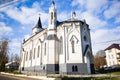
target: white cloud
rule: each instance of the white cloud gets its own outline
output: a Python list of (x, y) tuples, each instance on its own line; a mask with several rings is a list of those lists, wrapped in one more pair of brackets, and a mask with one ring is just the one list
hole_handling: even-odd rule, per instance
[(24, 34), (24, 39), (27, 40), (31, 35), (30, 34), (26, 34), (25, 36)]
[(120, 10), (119, 12), (120, 8), (120, 2), (113, 2), (109, 8), (110, 9), (105, 10), (104, 15), (107, 19), (109, 19), (115, 17), (119, 14), (120, 14)]
[(72, 4), (70, 5), (75, 6), (80, 4), (81, 5), (85, 5), (86, 1), (87, 0), (73, 0)]
[(45, 23), (47, 21), (48, 17), (47, 13), (46, 13), (39, 7), (39, 3), (37, 2), (35, 2), (31, 8), (23, 6), (19, 8), (18, 8), (14, 6), (8, 7), (1, 10), (2, 11), (5, 13), (11, 18), (19, 22), (23, 25), (30, 24), (34, 24), (34, 26), (37, 21), (38, 19), (39, 14), (38, 16), (39, 12), (41, 15), (42, 20), (41, 18), (42, 23)]
[(15, 38), (14, 39), (13, 38), (9, 44), (10, 48), (10, 53), (16, 54), (20, 54), (21, 45), (21, 41), (19, 39)]
[(81, 17), (84, 19), (86, 19), (86, 22), (89, 24), (92, 29), (94, 29), (102, 27), (106, 25), (107, 23), (107, 22), (99, 19), (98, 17), (91, 14), (87, 12), (83, 12), (82, 14), (81, 12)]
[(1, 13), (0, 14), (0, 18), (3, 19), (6, 17)]
[(66, 19), (70, 18), (71, 13), (68, 14), (68, 12), (60, 12), (62, 13), (58, 14), (58, 19), (59, 21), (68, 20)]
[(4, 36), (12, 34), (12, 28), (8, 26), (5, 26), (7, 25), (3, 22), (0, 22), (0, 36)]
[(93, 50), (95, 54), (98, 50), (104, 49), (110, 45), (114, 43), (120, 43), (120, 41), (116, 40), (119, 39), (120, 39), (120, 34), (119, 29), (120, 31), (120, 26), (116, 27), (112, 29), (103, 29), (105, 28), (101, 29), (97, 29), (96, 31), (92, 32), (91, 33), (91, 37), (93, 46)]
[[(106, 0), (101, 1), (99, 0), (91, 0), (93, 1), (89, 0), (73, 0), (72, 4), (70, 5), (74, 6), (78, 5), (80, 9), (79, 9), (75, 12), (79, 13), (79, 16), (78, 17), (86, 20), (86, 21), (90, 26), (91, 29), (94, 29), (103, 27), (108, 24), (107, 23), (107, 22), (100, 19), (99, 15), (97, 15), (103, 11), (101, 10), (104, 10), (105, 9), (107, 5), (105, 5), (109, 2)], [(85, 11), (81, 12), (81, 7), (85, 9)]]
[(91, 11), (97, 13), (101, 12), (102, 10), (103, 9), (107, 6), (104, 6), (108, 3), (107, 0), (101, 0), (103, 1), (99, 0), (87, 0), (86, 5), (88, 11)]
[(115, 23), (120, 23), (120, 16), (117, 16), (115, 20)]
[(18, 47), (16, 48), (20, 48), (21, 42), (17, 39), (12, 39), (11, 43), (12, 45), (11, 46), (15, 48)]
[(72, 4), (70, 5), (74, 6), (78, 5), (80, 9), (81, 7), (86, 9), (88, 11), (93, 13), (96, 12), (94, 13), (99, 13), (100, 12), (106, 8), (106, 4), (109, 2), (106, 0), (101, 0), (103, 1), (99, 0), (73, 0)]

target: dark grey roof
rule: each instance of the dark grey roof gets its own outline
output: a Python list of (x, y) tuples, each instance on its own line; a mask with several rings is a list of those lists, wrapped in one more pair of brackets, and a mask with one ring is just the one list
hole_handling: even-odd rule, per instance
[(109, 50), (113, 48), (119, 49), (120, 51), (120, 47), (119, 44), (115, 44), (115, 43), (111, 45), (104, 50), (104, 51)]
[(34, 28), (42, 28), (42, 26), (41, 21), (40, 16), (38, 22)]
[(48, 35), (47, 40), (59, 40), (57, 36), (54, 34), (52, 35)]
[[(57, 21), (57, 26), (65, 23), (70, 23), (73, 22), (71, 23), (75, 22), (79, 22), (83, 24), (86, 23), (84, 21), (75, 19), (75, 20), (68, 19), (68, 20), (63, 21), (61, 22)], [(88, 24), (87, 23), (87, 25), (88, 25)]]

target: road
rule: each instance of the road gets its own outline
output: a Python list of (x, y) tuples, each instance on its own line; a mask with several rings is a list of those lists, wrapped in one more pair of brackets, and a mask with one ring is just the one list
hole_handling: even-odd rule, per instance
[(16, 76), (18, 77), (9, 75), (0, 74), (0, 80), (39, 80), (41, 79), (36, 79), (24, 77), (20, 77)]

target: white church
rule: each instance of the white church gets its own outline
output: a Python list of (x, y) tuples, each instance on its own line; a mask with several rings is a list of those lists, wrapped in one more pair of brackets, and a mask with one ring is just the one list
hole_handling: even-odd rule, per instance
[(40, 16), (38, 22), (35, 27), (34, 25), (32, 36), (28, 39), (23, 41), (22, 45), (21, 54), (21, 59), (20, 70), (23, 71), (34, 72), (38, 72), (48, 74), (90, 74), (94, 73), (94, 67), (92, 50), (91, 43), (90, 31), (89, 26), (86, 22), (85, 20), (79, 20), (76, 18), (76, 14), (74, 11), (71, 15), (71, 18), (67, 18), (69, 19), (61, 22), (60, 23), (57, 19), (57, 15), (54, 1), (52, 1), (52, 3), (49, 9), (49, 19), (48, 28), (43, 28), (42, 26)]

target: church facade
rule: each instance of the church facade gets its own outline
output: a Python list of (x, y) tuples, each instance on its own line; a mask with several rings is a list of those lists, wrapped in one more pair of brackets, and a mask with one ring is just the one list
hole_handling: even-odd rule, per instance
[(77, 19), (76, 17), (76, 13), (74, 11), (72, 14), (70, 19), (60, 22), (57, 19), (57, 15), (56, 11), (55, 4), (53, 1), (49, 9), (49, 19), (48, 28), (44, 28), (42, 27), (40, 17), (39, 18), (38, 22), (34, 28), (33, 27), (33, 32), (30, 38), (26, 40), (24, 40), (22, 44), (21, 55), (21, 60), (20, 69), (23, 71), (37, 72), (49, 74), (90, 74), (94, 72), (93, 56), (92, 52), (91, 43), (90, 31), (89, 26), (84, 19), (83, 21)]

